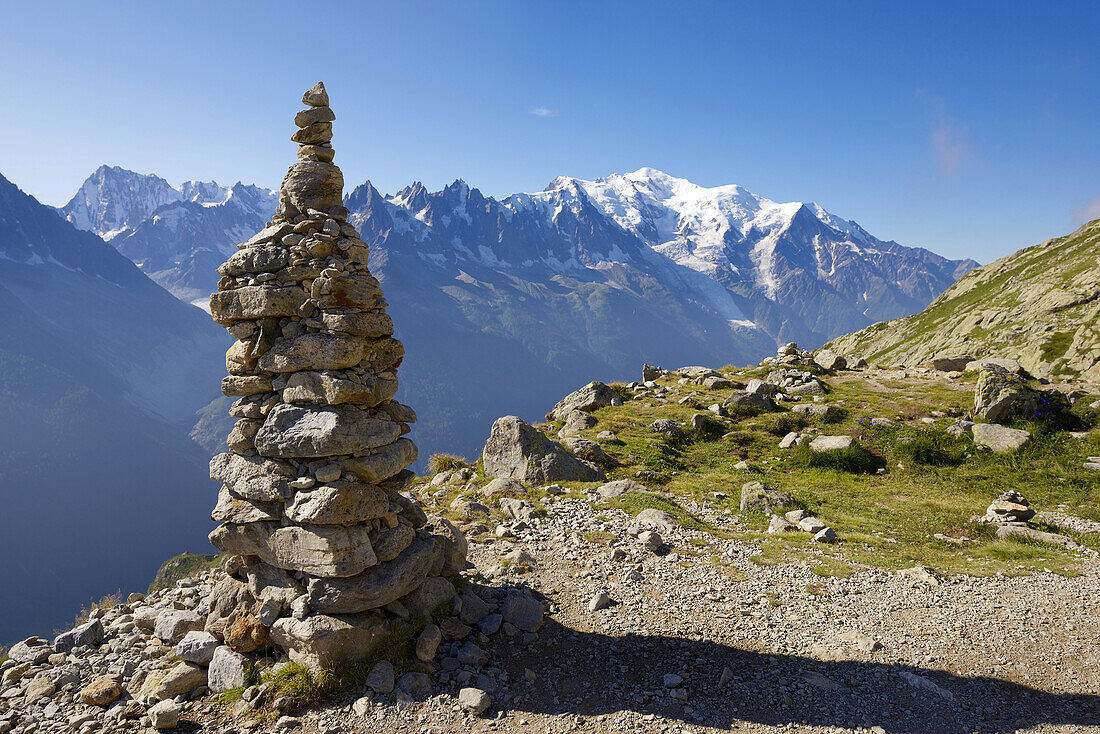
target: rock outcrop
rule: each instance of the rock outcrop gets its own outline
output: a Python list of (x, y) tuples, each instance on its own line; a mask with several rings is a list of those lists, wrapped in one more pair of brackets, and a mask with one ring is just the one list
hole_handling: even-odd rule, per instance
[[(424, 513), (399, 492), (412, 474), (406, 468), (418, 457), (414, 443), (405, 437), (416, 418), (414, 410), (393, 400), (404, 349), (394, 335), (380, 284), (368, 271), (368, 248), (348, 221), (342, 202), (343, 179), (331, 146), (333, 114), (324, 85), (319, 83), (302, 97), (307, 107), (295, 116), (298, 160), (285, 174), (276, 216), (218, 269), (221, 279), (210, 301), (211, 313), (238, 341), (227, 351), (223, 393), (237, 399), (229, 413), (239, 419), (227, 442), (231, 451), (211, 460), (211, 479), (224, 483), (212, 518), (222, 524), (210, 534), (211, 543), (230, 556), (226, 575), (213, 594), (205, 629), (237, 653), (250, 653), (271, 641), (287, 649), (291, 658), (314, 668), (362, 656), (389, 630), (393, 619), (381, 608), (414, 593), (432, 577), (457, 573), (465, 563), (466, 544), (462, 535), (445, 521), (427, 525)], [(191, 630), (181, 622), (179, 638)]]

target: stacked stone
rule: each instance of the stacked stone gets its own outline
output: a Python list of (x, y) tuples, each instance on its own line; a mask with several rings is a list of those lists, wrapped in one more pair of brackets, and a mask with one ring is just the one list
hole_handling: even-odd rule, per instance
[(396, 621), (427, 612), (456, 593), (447, 578), (465, 566), (466, 540), (445, 520), (429, 521), (421, 509), (399, 492), (413, 475), (406, 469), (417, 457), (416, 445), (405, 436), (416, 417), (414, 410), (393, 400), (404, 349), (394, 334), (380, 285), (367, 269), (368, 248), (350, 223), (342, 201), (343, 179), (331, 146), (333, 114), (324, 85), (319, 83), (302, 97), (308, 108), (296, 114), (298, 158), (281, 185), (279, 210), (265, 229), (246, 242), (219, 269), (219, 291), (210, 297), (211, 314), (238, 340), (227, 352), (223, 394), (237, 398), (229, 413), (239, 419), (227, 441), (230, 451), (211, 461), (211, 479), (224, 483), (211, 518), (222, 524), (209, 535), (214, 546), (229, 555), (227, 574), (212, 598), (206, 629), (238, 652), (248, 653), (274, 641), (301, 663), (314, 667), (364, 656)]

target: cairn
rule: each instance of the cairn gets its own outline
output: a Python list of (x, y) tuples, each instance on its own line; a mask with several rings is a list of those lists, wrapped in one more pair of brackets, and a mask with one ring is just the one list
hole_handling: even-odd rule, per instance
[(274, 643), (288, 651), (290, 658), (314, 669), (363, 656), (397, 623), (425, 616), (456, 593), (448, 579), (465, 566), (467, 543), (447, 520), (430, 520), (412, 500), (400, 493), (413, 474), (406, 468), (418, 458), (415, 444), (406, 435), (417, 414), (393, 399), (405, 348), (395, 338), (380, 284), (368, 271), (368, 248), (350, 223), (342, 199), (343, 178), (331, 146), (333, 114), (322, 82), (301, 98), (308, 107), (295, 115), (298, 162), (291, 166), (281, 185), (279, 207), (271, 222), (219, 267), (220, 282), (210, 301), (212, 316), (238, 340), (227, 352), (223, 393), (237, 399), (229, 413), (238, 420), (227, 441), (230, 451), (211, 460), (211, 478), (223, 484), (211, 519), (221, 523), (209, 536), (213, 545), (228, 555), (224, 575), (212, 597), (205, 629), (238, 653), (249, 653)]

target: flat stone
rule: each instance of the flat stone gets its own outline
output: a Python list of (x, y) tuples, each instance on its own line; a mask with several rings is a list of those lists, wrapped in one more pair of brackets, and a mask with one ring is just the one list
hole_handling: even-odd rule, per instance
[(189, 610), (166, 609), (158, 614), (154, 628), (154, 635), (166, 644), (173, 645), (181, 641), (188, 632), (196, 630), (202, 630), (205, 622), (203, 615), (198, 612)]
[(271, 411), (255, 439), (256, 448), (261, 456), (287, 458), (305, 458), (364, 454), (367, 450), (393, 443), (401, 436), (401, 428), (398, 423), (373, 417), (368, 411), (349, 405), (314, 407), (280, 404)]
[(376, 565), (354, 576), (338, 578), (324, 577), (311, 579), (308, 585), (310, 609), (327, 614), (345, 614), (361, 612), (382, 607), (412, 592), (423, 582), (434, 562), (437, 549), (433, 542), (417, 538), (395, 559), (387, 563)]
[(331, 146), (323, 145), (298, 145), (297, 154), (298, 159), (303, 161), (332, 162), (334, 158), (334, 151)]
[(344, 332), (352, 335), (371, 338), (393, 335), (393, 325), (391, 317), (383, 313), (326, 313), (321, 316), (326, 329), (336, 332)]
[(231, 493), (227, 485), (223, 485), (219, 491), (218, 501), (211, 514), (211, 519), (215, 522), (223, 522), (246, 523), (273, 520), (278, 520), (282, 513), (282, 504), (275, 502), (255, 502), (236, 497)]
[(220, 643), (215, 636), (205, 631), (194, 630), (187, 633), (181, 641), (176, 645), (176, 656), (183, 661), (196, 663), (200, 665), (209, 665)]
[(816, 436), (810, 443), (810, 449), (817, 453), (846, 450), (854, 444), (854, 439), (850, 436)]
[(334, 309), (338, 308), (368, 310), (374, 308), (382, 296), (382, 290), (377, 280), (369, 276), (348, 277), (343, 276), (335, 278), (322, 277), (314, 280), (311, 289), (311, 297), (321, 309)]
[(271, 378), (264, 375), (228, 375), (222, 379), (221, 388), (224, 395), (228, 397), (247, 397), (253, 395), (271, 392), (273, 387)]
[(289, 617), (279, 618), (271, 628), (271, 637), (274, 642), (287, 650), (291, 659), (315, 672), (341, 662), (365, 659), (390, 630), (390, 626), (381, 612), (372, 611), (354, 615), (337, 615), (315, 614), (300, 620)]
[(302, 128), (307, 127), (316, 123), (331, 122), (335, 120), (335, 115), (331, 108), (326, 106), (320, 106), (300, 111), (295, 115), (294, 122), (297, 127)]
[(994, 423), (976, 423), (971, 428), (975, 444), (989, 448), (996, 453), (1007, 453), (1017, 450), (1030, 442), (1031, 438), (1028, 431), (1010, 428)]
[(207, 669), (194, 663), (180, 662), (169, 670), (156, 684), (151, 691), (151, 695), (158, 700), (163, 700), (186, 694), (201, 686), (207, 686)]
[(330, 143), (333, 132), (332, 124), (329, 122), (317, 122), (301, 128), (292, 135), (291, 139), (295, 142), (306, 145), (314, 145)]
[(314, 525), (350, 525), (381, 517), (389, 513), (390, 509), (389, 493), (376, 485), (339, 481), (297, 492), (285, 511), (287, 518), (296, 523)]
[(243, 249), (231, 255), (217, 270), (220, 275), (236, 277), (261, 273), (278, 272), (287, 266), (289, 259), (289, 249), (277, 244), (264, 244)]
[(372, 450), (370, 454), (345, 460), (342, 464), (346, 470), (355, 474), (362, 483), (380, 483), (397, 475), (403, 470), (415, 462), (418, 457), (418, 451), (415, 443), (408, 439), (402, 438), (392, 443)]
[(351, 381), (335, 374), (313, 371), (300, 371), (290, 375), (286, 388), (281, 392), (285, 403), (309, 403), (335, 405), (349, 403), (369, 407), (373, 407), (393, 398), (397, 391), (398, 383), (396, 379), (392, 380), (369, 376), (364, 376), (360, 382)]
[(354, 366), (362, 359), (364, 352), (362, 339), (325, 333), (307, 333), (296, 337), (279, 340), (259, 358), (258, 367), (265, 372), (296, 372), (304, 370), (339, 370)]
[(212, 294), (210, 298), (210, 310), (216, 323), (227, 326), (242, 320), (253, 320), (271, 317), (288, 317), (296, 315), (299, 308), (307, 301), (307, 295), (303, 289), (298, 287), (279, 287), (258, 285), (242, 287)]
[(242, 525), (224, 523), (209, 535), (212, 544), (222, 552), (258, 556), (267, 563), (281, 568), (322, 576), (341, 578), (355, 576), (378, 562), (369, 540), (369, 529), (362, 526), (281, 526), (269, 521)]
[(820, 519), (810, 516), (808, 516), (798, 521), (797, 526), (804, 531), (813, 534), (817, 534), (826, 528), (826, 526)]
[(257, 456), (246, 457), (233, 453), (223, 453), (212, 457), (209, 467), (211, 481), (222, 482), (237, 497), (259, 502), (278, 502), (292, 495), (288, 483), (295, 478), (295, 471), (287, 464)]
[(648, 491), (646, 487), (635, 481), (630, 479), (621, 479), (606, 483), (597, 488), (597, 492), (604, 498), (615, 498), (629, 492), (644, 492)]

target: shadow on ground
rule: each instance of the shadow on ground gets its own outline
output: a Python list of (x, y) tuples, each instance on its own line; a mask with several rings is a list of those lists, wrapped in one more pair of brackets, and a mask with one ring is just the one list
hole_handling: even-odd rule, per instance
[[(504, 660), (511, 681), (523, 681), (526, 668), (538, 677), (526, 686), (513, 687), (509, 698), (495, 701), (506, 711), (591, 716), (629, 710), (695, 725), (729, 729), (746, 723), (854, 728), (878, 726), (892, 734), (924, 734), (928, 732), (1008, 732), (1039, 725), (1100, 725), (1100, 695), (1058, 694), (991, 677), (972, 677), (912, 666), (850, 660), (829, 662), (801, 656), (761, 654), (707, 640), (638, 635), (616, 637), (578, 631), (548, 620), (540, 631), (540, 643), (520, 652), (510, 642), (501, 640), (498, 659)], [(662, 679), (668, 673), (684, 675), (685, 700), (674, 698)], [(719, 686), (722, 668), (729, 668), (734, 677)]]

